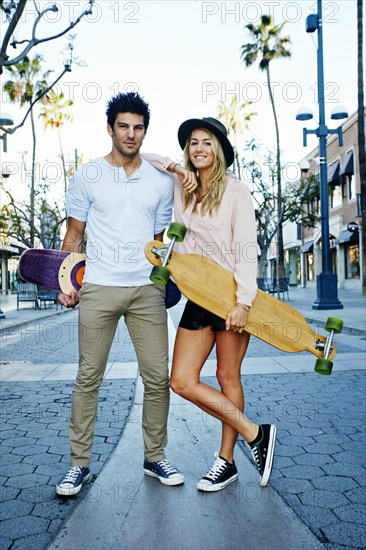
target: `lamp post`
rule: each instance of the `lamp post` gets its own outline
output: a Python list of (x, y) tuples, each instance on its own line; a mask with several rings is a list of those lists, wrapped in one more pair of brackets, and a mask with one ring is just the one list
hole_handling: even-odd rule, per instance
[[(307, 147), (307, 134), (316, 134), (319, 140), (320, 182), (320, 201), (321, 205), (322, 271), (317, 277), (317, 297), (312, 306), (313, 309), (323, 310), (330, 309), (342, 309), (344, 305), (338, 300), (337, 281), (337, 275), (331, 271), (331, 257), (329, 239), (329, 216), (328, 193), (327, 154), (327, 135), (332, 134), (338, 134), (339, 146), (343, 145), (342, 127), (332, 130), (326, 126), (325, 118), (324, 78), (322, 0), (317, 0), (317, 14), (310, 14), (306, 20), (306, 32), (312, 33), (318, 31), (317, 67), (318, 85), (319, 127), (313, 130), (303, 129), (303, 146)], [(296, 119), (302, 121), (310, 120), (313, 116), (311, 110), (303, 107), (299, 109), (296, 115)], [(332, 111), (331, 118), (337, 120), (348, 117), (347, 111), (342, 107), (338, 106)]]
[[(0, 114), (0, 126), (4, 126), (11, 125), (14, 123), (13, 118), (7, 113), (4, 113)], [(3, 152), (7, 154), (7, 136), (6, 132), (3, 132), (0, 136), (1, 141), (2, 139), (3, 145)], [(2, 166), (1, 169), (1, 174), (3, 177), (7, 177), (10, 175), (7, 169), (7, 168)], [(0, 319), (5, 319), (6, 317), (0, 306)], [(3, 276), (7, 276), (6, 272)], [(2, 289), (0, 289), (1, 294), (2, 293)]]

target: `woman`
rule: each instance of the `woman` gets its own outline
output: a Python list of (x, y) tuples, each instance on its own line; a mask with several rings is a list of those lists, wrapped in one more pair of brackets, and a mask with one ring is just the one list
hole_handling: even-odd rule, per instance
[[(214, 261), (232, 272), (237, 284), (237, 303), (228, 314), (225, 321), (189, 301), (186, 305), (177, 332), (170, 383), (172, 390), (223, 422), (220, 452), (215, 454), (214, 464), (198, 483), (197, 488), (203, 491), (219, 491), (238, 478), (238, 474), (233, 455), (238, 432), (248, 441), (260, 473), (260, 485), (265, 486), (268, 482), (272, 467), (276, 433), (276, 427), (272, 425), (256, 425), (244, 416), (244, 396), (240, 375), (240, 368), (249, 343), (249, 335), (244, 329), (249, 311), (257, 292), (256, 276), (257, 272), (257, 244), (255, 218), (251, 195), (246, 184), (239, 181), (227, 169), (234, 161), (234, 151), (227, 137), (226, 128), (215, 118), (185, 120), (178, 130), (178, 140), (183, 150), (186, 169), (169, 160), (164, 164), (167, 170), (178, 175), (183, 186), (175, 185), (174, 205), (175, 219), (188, 227), (184, 241), (174, 246), (177, 252), (199, 254)], [(217, 365), (217, 378), (222, 392), (200, 381), (200, 372), (214, 345), (216, 345)], [(192, 192), (192, 182), (186, 170), (196, 174), (197, 186)], [(153, 156), (148, 158), (157, 166)]]

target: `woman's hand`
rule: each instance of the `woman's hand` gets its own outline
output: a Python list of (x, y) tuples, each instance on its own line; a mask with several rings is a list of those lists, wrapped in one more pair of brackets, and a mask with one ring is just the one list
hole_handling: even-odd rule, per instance
[(175, 172), (178, 176), (180, 180), (182, 187), (184, 190), (189, 192), (190, 193), (194, 191), (197, 187), (197, 182), (195, 173), (188, 170), (184, 168), (178, 164), (175, 164), (174, 169), (174, 174)]
[(225, 322), (226, 330), (230, 330), (234, 332), (242, 332), (246, 324), (249, 312), (249, 307), (247, 311), (241, 306), (236, 305), (232, 308), (227, 317)]
[(61, 293), (58, 296), (58, 300), (61, 305), (67, 308), (75, 308), (79, 301), (78, 293), (75, 289), (71, 291), (70, 295), (65, 294)]

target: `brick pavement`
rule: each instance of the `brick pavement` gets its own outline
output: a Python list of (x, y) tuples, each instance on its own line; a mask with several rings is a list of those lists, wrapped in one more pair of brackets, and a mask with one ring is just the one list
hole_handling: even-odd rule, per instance
[[(256, 422), (274, 422), (278, 427), (278, 439), (273, 473), (271, 477), (271, 485), (284, 499), (292, 509), (329, 550), (341, 548), (366, 548), (365, 528), (366, 518), (365, 510), (366, 496), (366, 432), (365, 371), (335, 371), (330, 378), (310, 373), (279, 375), (265, 375), (243, 376), (243, 382), (246, 392), (246, 414)], [(241, 447), (250, 456), (242, 438), (238, 438)]]
[[(88, 498), (88, 488), (72, 499), (55, 497), (55, 483), (65, 472), (69, 465), (69, 447), (67, 433), (68, 420), (70, 416), (70, 401), (73, 384), (72, 374), (70, 380), (5, 382), (1, 384), (1, 407), (0, 504), (1, 536), (0, 549), (24, 550), (45, 548), (83, 498)], [(30, 374), (41, 365), (48, 367), (50, 372), (57, 364), (75, 362), (77, 355), (76, 312), (69, 312), (64, 315), (33, 322), (25, 326), (8, 328), (1, 336), (2, 362), (13, 363), (14, 370), (28, 364)], [(122, 436), (126, 420), (132, 410), (135, 390), (135, 377), (115, 380), (104, 380), (100, 390), (98, 414), (93, 451), (93, 480), (95, 480)], [(111, 350), (110, 361), (123, 357), (128, 361), (134, 360), (132, 345), (127, 341), (125, 331), (120, 329)]]
[[(259, 421), (275, 420), (279, 427), (275, 464), (271, 485), (323, 544), (329, 550), (365, 547), (365, 395), (364, 372), (352, 364), (352, 356), (359, 356), (364, 343), (364, 337), (358, 335), (339, 339), (338, 353), (347, 354), (350, 359), (336, 362), (332, 377), (318, 376), (312, 372), (280, 374), (243, 374), (243, 380), (246, 391), (248, 416)], [(68, 463), (67, 422), (72, 381), (56, 382), (3, 382), (2, 434), (4, 451), (1, 457), (1, 499), (2, 539), (0, 548), (14, 549), (45, 548), (82, 499), (95, 498), (87, 486), (73, 499), (56, 498), (54, 492), (55, 481)], [(2, 361), (26, 362), (30, 365), (76, 362), (75, 312), (69, 312), (65, 315), (7, 331), (1, 335)], [(95, 480), (122, 434), (125, 420), (131, 408), (135, 385), (135, 379), (103, 381), (93, 460), (93, 475)], [(111, 361), (135, 361), (133, 350), (122, 326), (112, 349)], [(280, 363), (286, 355), (253, 338), (247, 357), (271, 357)], [(179, 308), (171, 311), (174, 321), (179, 317)], [(303, 354), (297, 354), (294, 362), (301, 363)], [(208, 382), (216, 383), (213, 377), (205, 377)], [(247, 453), (241, 440), (238, 445)]]

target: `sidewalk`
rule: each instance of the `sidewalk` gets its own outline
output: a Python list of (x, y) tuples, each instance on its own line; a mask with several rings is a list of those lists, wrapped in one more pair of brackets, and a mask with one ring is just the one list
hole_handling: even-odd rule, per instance
[[(290, 288), (289, 293), (289, 301), (283, 301), (302, 313), (309, 323), (319, 323), (324, 324), (328, 316), (334, 316), (342, 318), (344, 322), (343, 332), (362, 335), (366, 333), (366, 297), (362, 296), (360, 290), (348, 289), (340, 289), (338, 292), (338, 297), (344, 308), (336, 310), (328, 310), (324, 311), (311, 309), (316, 297), (316, 287), (310, 287), (306, 288)], [(19, 311), (16, 310), (16, 295), (9, 295), (7, 296), (0, 296), (0, 307), (6, 315), (6, 319), (0, 321), (0, 330), (33, 322), (36, 319), (40, 319), (57, 314), (67, 313), (66, 309), (60, 306), (56, 310), (56, 305), (49, 308), (36, 310), (28, 306), (21, 305)]]
[[(333, 315), (343, 318), (345, 330), (337, 339), (337, 352), (332, 377), (317, 376), (313, 371), (314, 358), (309, 354), (284, 354), (253, 338), (242, 368), (244, 386), (246, 391), (246, 414), (256, 422), (275, 422), (279, 429), (274, 469), (269, 487), (261, 490), (258, 485), (258, 475), (249, 455), (238, 448), (235, 457), (239, 472), (239, 481), (221, 492), (207, 495), (196, 490), (196, 481), (211, 465), (219, 437), (218, 422), (173, 394), (170, 416), (168, 457), (185, 473), (185, 485), (171, 488), (143, 475), (141, 464), (143, 454), (141, 432), (142, 383), (138, 378), (133, 407), (120, 439), (110, 433), (109, 452), (102, 451), (103, 458), (92, 466), (95, 482), (83, 488), (73, 506), (68, 498), (69, 520), (57, 519), (57, 512), (64, 503), (54, 497), (54, 478), (49, 467), (47, 487), (33, 508), (13, 499), (6, 503), (13, 517), (20, 513), (19, 525), (28, 522), (27, 539), (20, 529), (14, 548), (44, 547), (52, 534), (57, 536), (48, 548), (76, 550), (102, 548), (140, 550), (156, 548), (163, 550), (214, 549), (233, 550), (260, 547), (266, 549), (284, 548), (292, 550), (323, 548), (330, 550), (365, 547), (364, 525), (365, 451), (364, 357), (365, 345), (365, 298), (353, 291), (340, 291), (339, 297), (345, 308), (334, 312), (311, 310), (315, 296), (315, 289), (290, 289), (290, 303), (321, 330), (327, 317)], [(61, 402), (49, 394), (55, 381), (66, 381), (70, 389), (77, 370), (77, 363), (50, 364), (46, 362), (22, 364), (10, 361), (2, 367), (2, 379), (11, 390), (15, 385), (27, 401), (31, 400), (30, 392), (48, 394), (50, 403)], [(124, 363), (112, 358), (100, 396), (106, 406), (115, 391), (136, 380), (137, 366), (133, 359), (124, 355)], [(19, 323), (47, 322), (47, 316), (64, 313), (59, 319), (76, 319), (76, 313), (59, 310), (15, 312), (11, 298), (1, 306), (8, 318), (0, 325), (4, 334), (16, 334)], [(63, 434), (61, 450), (60, 435), (44, 453), (60, 453), (59, 465), (63, 470), (67, 462), (66, 417), (56, 426)], [(104, 421), (110, 420), (108, 410), (96, 425), (97, 442), (109, 430), (117, 431), (117, 424), (110, 423), (108, 429)], [(208, 383), (215, 384), (215, 359), (211, 355), (202, 373)], [(173, 344), (175, 328), (182, 308), (180, 304), (170, 311), (170, 339)], [(32, 434), (19, 435), (29, 452), (40, 443), (34, 428)], [(9, 519), (4, 522), (6, 529), (5, 539), (10, 540), (15, 524)], [(4, 486), (10, 489), (18, 484), (7, 477)], [(42, 448), (38, 445), (36, 461), (41, 465)], [(35, 462), (26, 457), (21, 466)], [(21, 477), (34, 475), (30, 469)], [(7, 456), (19, 453), (19, 446)], [(243, 447), (243, 440), (239, 438), (237, 447)], [(66, 393), (58, 383), (59, 393)]]

